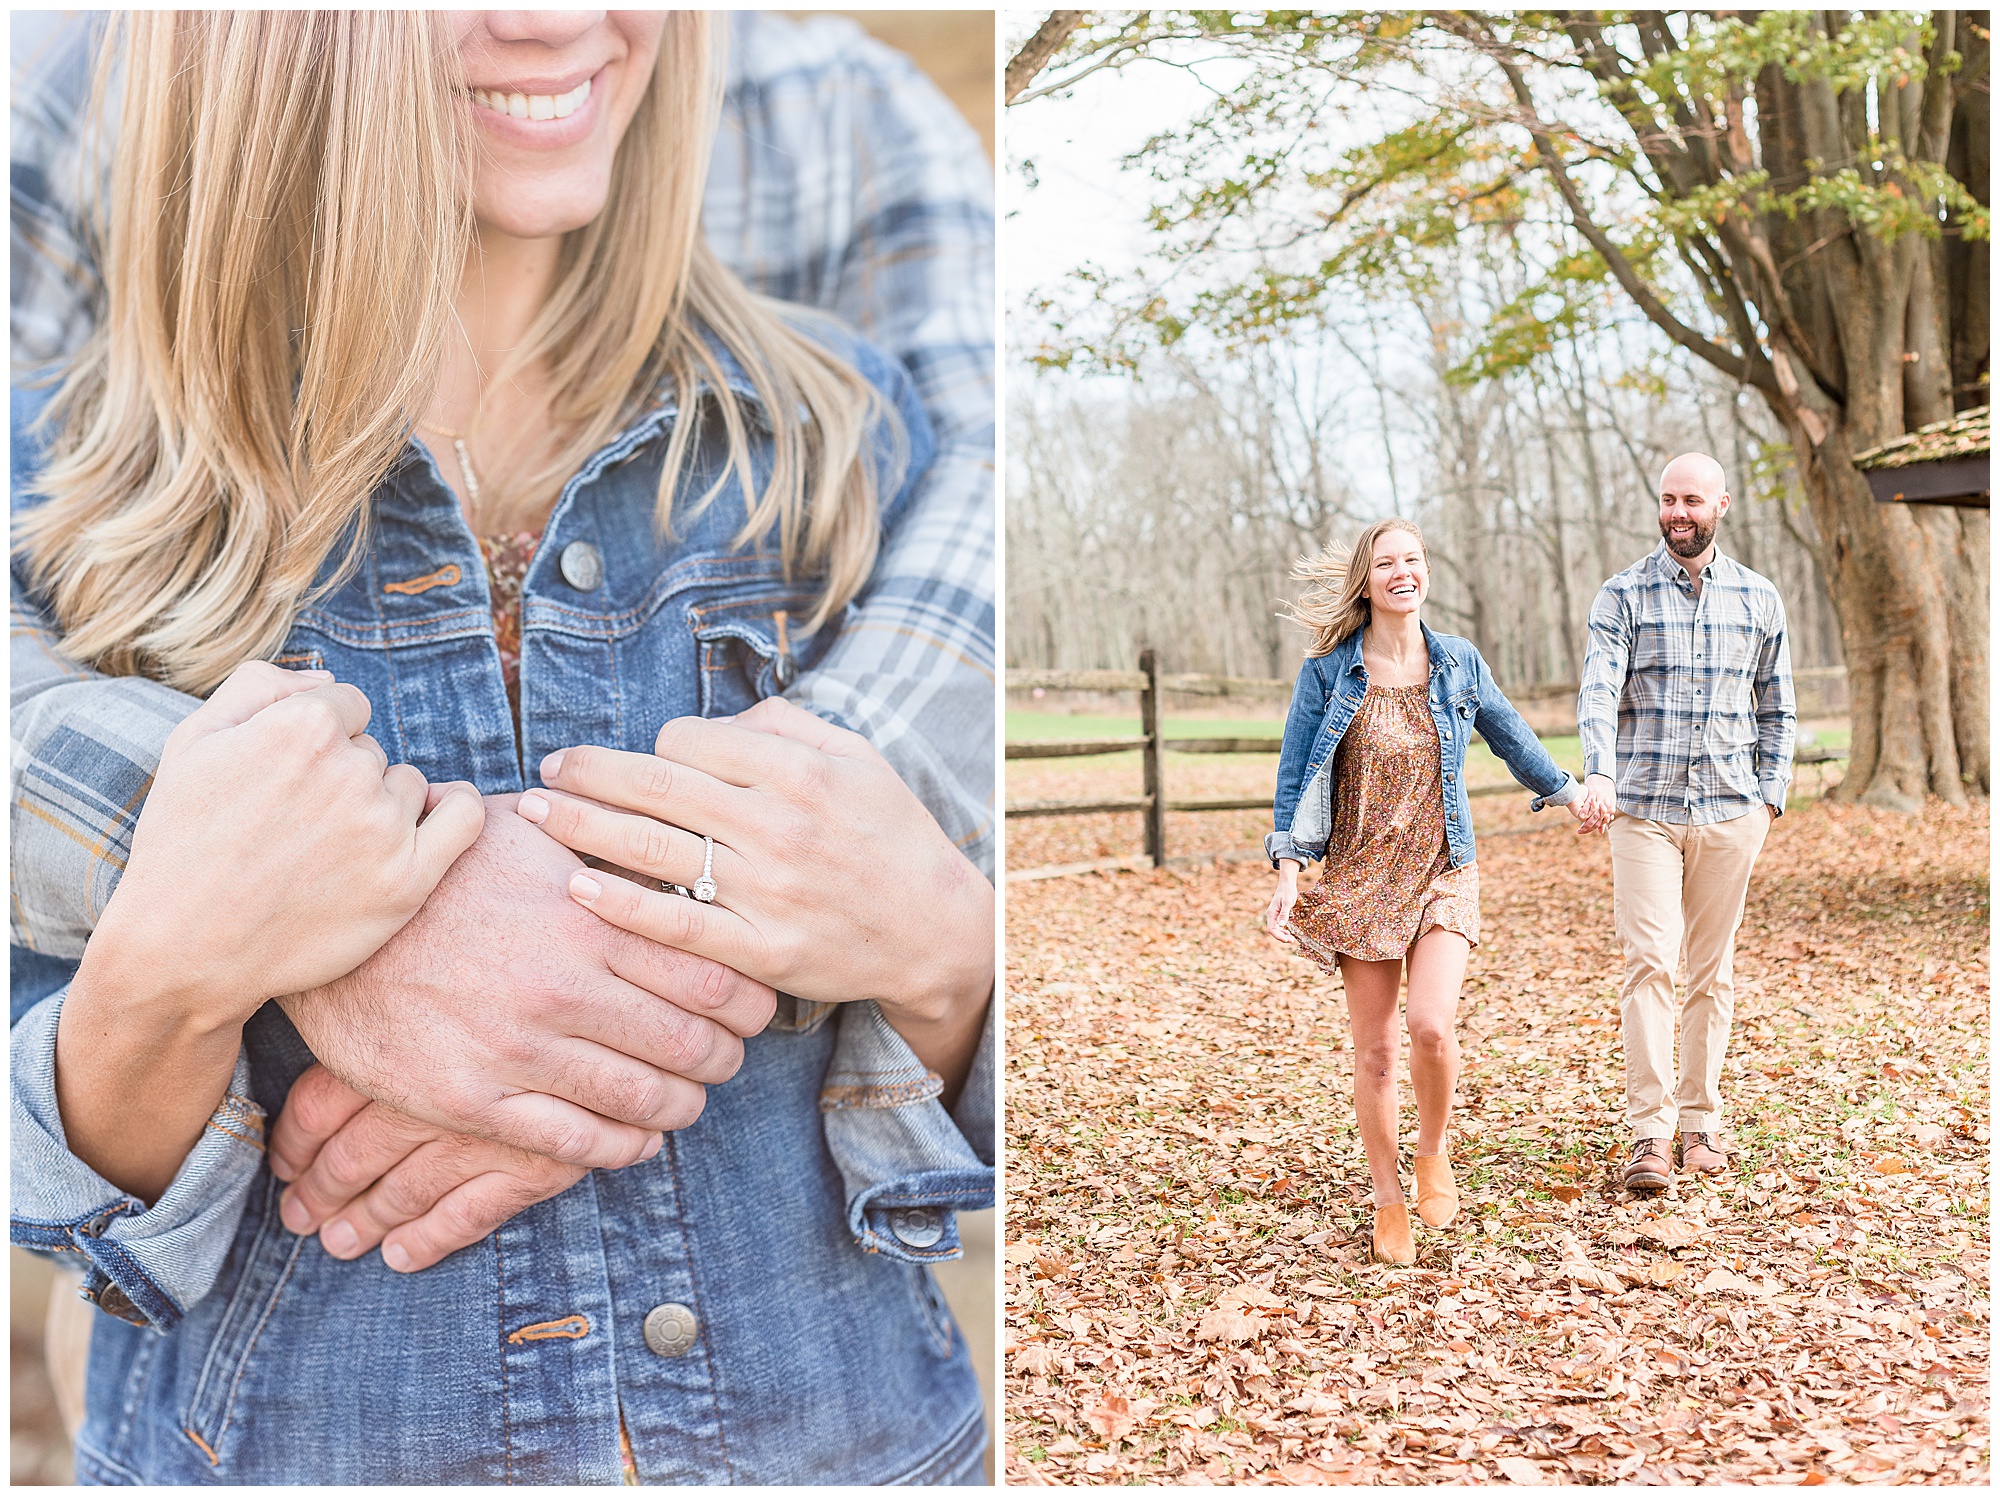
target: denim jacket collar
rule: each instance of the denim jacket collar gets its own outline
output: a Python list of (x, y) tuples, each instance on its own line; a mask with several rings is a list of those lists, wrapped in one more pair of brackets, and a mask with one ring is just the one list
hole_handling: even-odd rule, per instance
[[(1353, 674), (1365, 674), (1362, 658), (1362, 639), (1369, 625), (1365, 624), (1339, 643), (1328, 657), (1328, 665), (1331, 673), (1336, 677)], [(1430, 674), (1434, 677), (1452, 663), (1452, 655), (1439, 643), (1439, 638), (1428, 625), (1420, 620), (1420, 625), (1430, 662)]]

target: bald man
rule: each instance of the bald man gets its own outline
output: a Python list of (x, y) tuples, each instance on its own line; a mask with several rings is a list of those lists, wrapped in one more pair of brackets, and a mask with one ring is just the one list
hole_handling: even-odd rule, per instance
[[(1774, 584), (1716, 550), (1716, 533), (1731, 504), (1722, 467), (1709, 455), (1689, 452), (1668, 463), (1658, 483), (1661, 543), (1645, 558), (1605, 582), (1592, 605), (1578, 716), (1586, 776), (1584, 796), (1610, 821), (1616, 927), (1625, 958), (1621, 1014), (1632, 1150), (1622, 1175), (1629, 1191), (1650, 1194), (1667, 1188), (1675, 1165), (1690, 1175), (1725, 1172), (1720, 1084), (1733, 1013), (1732, 958), (1751, 871), (1772, 820), (1782, 814), (1791, 777), (1795, 715), (1784, 609)], [(1675, 974), (1684, 957), (1686, 994), (1676, 1021)]]

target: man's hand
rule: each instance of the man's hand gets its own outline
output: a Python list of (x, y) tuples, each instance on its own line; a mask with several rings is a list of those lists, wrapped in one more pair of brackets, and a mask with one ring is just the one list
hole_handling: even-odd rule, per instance
[(621, 1167), (649, 1154), (660, 1132), (689, 1126), (700, 1115), (708, 1085), (730, 1078), (742, 1062), (742, 1039), (761, 1030), (775, 1010), (773, 990), (712, 962), (650, 942), (594, 918), (568, 895), (568, 880), (582, 867), (577, 857), (512, 812), (511, 797), (494, 797), (483, 834), (446, 875), (418, 914), (372, 958), (344, 978), (280, 1001), (321, 1064), (354, 1089), (412, 1118), (579, 1167)]
[(1615, 784), (1610, 776), (1598, 774), (1586, 777), (1582, 793), (1567, 806), (1579, 823), (1576, 834), (1583, 835), (1603, 831), (1617, 816)]
[[(316, 1064), (296, 1081), (272, 1130), (268, 1158), (274, 1175), (292, 1182), (280, 1201), (285, 1227), (301, 1235), (317, 1231), (323, 1248), (335, 1258), (355, 1259), (380, 1246), (384, 1264), (397, 1272), (417, 1272), (480, 1240), (530, 1206), (565, 1191), (589, 1171), (422, 1122), (368, 1099)], [(655, 1133), (647, 1157), (661, 1145)]]

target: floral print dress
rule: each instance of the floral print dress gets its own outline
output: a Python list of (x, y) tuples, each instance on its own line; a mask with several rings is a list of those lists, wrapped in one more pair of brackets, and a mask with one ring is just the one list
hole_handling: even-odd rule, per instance
[(1337, 953), (1364, 960), (1402, 960), (1417, 940), (1435, 928), (1455, 931), (1477, 946), (1479, 918), (1476, 862), (1452, 868), (1445, 832), (1439, 739), (1430, 709), (1428, 684), (1399, 687), (1370, 686), (1335, 755), (1333, 822), (1321, 878), (1300, 895), (1289, 924), (1306, 952), (1327, 971), (1337, 973)]

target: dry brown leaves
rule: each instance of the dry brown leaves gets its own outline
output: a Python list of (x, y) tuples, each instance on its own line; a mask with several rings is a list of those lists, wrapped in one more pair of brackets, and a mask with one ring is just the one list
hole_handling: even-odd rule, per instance
[(1453, 1147), (1464, 1207), (1451, 1229), (1420, 1228), (1417, 1266), (1391, 1269), (1364, 1259), (1368, 1177), (1352, 1124), (1349, 1056), (1338, 986), (1259, 932), (1271, 877), (1255, 865), (1050, 880), (1009, 889), (1008, 1478), (1018, 1482), (1984, 1483), (1987, 1478), (1987, 814), (1934, 807), (1919, 820), (1797, 801), (1766, 844), (1738, 947), (1737, 1027), (1725, 1081), (1738, 1169), (1726, 1182), (1678, 1183), (1656, 1202), (1633, 1202), (1611, 1184), (1624, 1133), (1611, 892), (1606, 844), (1554, 832), (1488, 837), (1525, 818), (1479, 802), (1485, 942), (1475, 955), (1459, 1020), (1465, 1063)]

